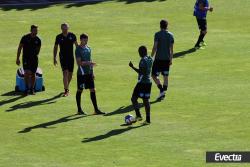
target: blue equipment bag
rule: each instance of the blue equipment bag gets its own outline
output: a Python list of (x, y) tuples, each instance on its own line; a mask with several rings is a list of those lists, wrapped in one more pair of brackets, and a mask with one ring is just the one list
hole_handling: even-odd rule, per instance
[[(18, 92), (24, 92), (26, 88), (25, 82), (24, 79), (24, 72), (23, 68), (19, 68), (17, 71), (16, 78), (16, 82), (15, 91)], [(45, 91), (45, 86), (44, 88), (43, 81), (42, 72), (41, 68), (37, 68), (36, 74), (35, 91), (37, 92), (41, 91)]]

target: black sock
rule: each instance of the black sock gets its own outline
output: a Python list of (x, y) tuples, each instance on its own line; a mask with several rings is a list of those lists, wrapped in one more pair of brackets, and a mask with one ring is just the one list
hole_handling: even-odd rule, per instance
[(200, 44), (203, 40), (205, 36), (205, 34), (201, 33), (200, 34), (200, 35), (196, 44), (195, 45), (195, 46), (199, 46)]
[(140, 117), (141, 119), (141, 114), (139, 109), (135, 109), (136, 117)]
[(76, 101), (78, 110), (79, 111), (77, 112), (82, 111), (81, 106), (81, 96), (82, 92), (77, 91), (76, 96)]
[(137, 117), (141, 117), (141, 116), (138, 103), (137, 98), (133, 97), (131, 99), (133, 107), (135, 111)]
[(94, 107), (95, 111), (99, 110), (97, 105), (96, 94), (95, 92), (90, 92), (91, 100)]
[(163, 92), (164, 91), (162, 85), (160, 84), (156, 86), (159, 88), (160, 92)]
[(149, 103), (147, 99), (147, 101), (145, 100), (144, 102), (146, 114), (146, 120), (149, 124), (150, 122), (150, 103)]
[(163, 85), (163, 90), (166, 91), (167, 91), (168, 87), (168, 85)]
[(64, 89), (66, 93), (67, 91), (68, 93), (69, 89)]

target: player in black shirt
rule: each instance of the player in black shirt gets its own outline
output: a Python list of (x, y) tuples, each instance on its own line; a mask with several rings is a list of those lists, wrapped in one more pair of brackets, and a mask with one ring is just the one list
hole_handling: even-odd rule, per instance
[(38, 30), (38, 26), (34, 25), (32, 25), (31, 28), (31, 33), (27, 34), (22, 37), (18, 48), (17, 55), (16, 63), (19, 67), (20, 63), (20, 58), (21, 52), (23, 49), (23, 54), (22, 59), (24, 71), (25, 71), (24, 78), (26, 86), (26, 90), (25, 92), (26, 94), (30, 93), (34, 95), (35, 93), (34, 87), (35, 85), (35, 80), (36, 80), (35, 76), (38, 65), (38, 55), (40, 51), (41, 45), (41, 41), (39, 37), (37, 36)]
[(78, 46), (76, 37), (73, 33), (69, 32), (68, 31), (69, 27), (67, 23), (62, 23), (61, 26), (62, 33), (56, 36), (56, 38), (54, 48), (54, 65), (57, 65), (57, 60), (56, 58), (58, 49), (58, 45), (60, 46), (60, 50), (59, 54), (61, 67), (63, 72), (63, 80), (65, 92), (64, 95), (65, 97), (69, 95), (69, 85), (71, 81), (74, 67), (74, 60), (73, 49), (73, 45)]

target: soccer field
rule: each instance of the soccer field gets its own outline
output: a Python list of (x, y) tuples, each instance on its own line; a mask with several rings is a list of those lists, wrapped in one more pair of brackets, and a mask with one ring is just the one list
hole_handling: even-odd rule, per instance
[[(250, 50), (249, 46), (250, 32), (249, 12), (250, 0), (210, 0), (215, 12), (208, 14), (208, 33), (205, 39), (208, 45), (205, 49), (194, 52), (190, 50), (194, 45), (199, 34), (196, 21), (192, 14), (195, 0), (139, 0), (133, 1), (115, 0), (107, 2), (88, 4), (60, 4), (33, 8), (27, 7), (16, 9), (0, 7), (0, 77), (0, 167), (154, 167), (172, 167), (233, 166), (250, 166), (249, 164), (205, 164), (205, 151), (250, 151), (250, 128), (249, 124), (250, 116)], [(144, 43), (150, 51), (152, 47), (154, 33), (159, 30), (159, 21), (165, 17), (169, 22), (169, 30), (175, 35), (175, 56), (171, 69), (169, 90), (166, 99), (161, 102), (155, 102), (158, 92), (157, 86), (153, 84), (151, 97), (152, 123), (148, 126), (141, 126), (138, 122), (131, 127), (119, 126), (124, 123), (124, 116), (130, 113), (134, 115), (131, 105), (130, 98), (134, 87), (137, 81), (137, 75), (128, 66), (130, 59), (137, 66), (139, 59), (137, 48)], [(64, 98), (59, 95), (63, 91), (62, 76), (60, 66), (54, 67), (53, 62), (53, 48), (56, 35), (60, 33), (60, 26), (61, 22), (69, 22), (70, 30), (76, 34), (79, 42), (79, 35), (84, 32), (88, 33), (94, 59), (98, 64), (95, 69), (97, 97), (101, 110), (109, 114), (102, 116), (89, 116), (85, 117), (73, 115), (77, 112), (75, 101), (76, 83), (76, 64), (73, 79), (70, 88), (71, 96)], [(46, 91), (25, 97), (13, 94), (17, 67), (15, 63), (17, 49), (21, 36), (29, 32), (30, 24), (37, 24), (42, 42), (39, 66), (43, 69)], [(82, 103), (86, 112), (92, 114), (93, 110), (88, 91), (83, 93)], [(144, 107), (141, 112), (145, 118)]]

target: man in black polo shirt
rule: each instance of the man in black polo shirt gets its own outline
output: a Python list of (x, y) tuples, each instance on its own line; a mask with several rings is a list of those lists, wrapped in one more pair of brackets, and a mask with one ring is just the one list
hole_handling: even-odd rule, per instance
[(76, 37), (73, 33), (69, 32), (68, 31), (69, 27), (67, 23), (62, 23), (61, 26), (62, 33), (56, 36), (56, 38), (54, 48), (54, 65), (57, 65), (57, 59), (56, 59), (58, 48), (58, 44), (60, 47), (60, 52), (59, 54), (61, 67), (63, 72), (63, 79), (65, 94), (64, 92), (64, 97), (68, 96), (69, 94), (69, 85), (71, 81), (74, 67), (73, 45), (78, 46)]
[(38, 30), (38, 26), (34, 25), (32, 25), (31, 28), (31, 33), (27, 34), (22, 37), (18, 48), (17, 55), (16, 63), (19, 67), (20, 63), (20, 55), (22, 50), (23, 50), (23, 54), (22, 59), (24, 71), (25, 71), (24, 78), (26, 86), (26, 90), (25, 93), (27, 94), (29, 93), (34, 95), (35, 94), (35, 90), (34, 89), (36, 77), (35, 76), (38, 65), (38, 55), (40, 51), (41, 45), (41, 41), (39, 37), (37, 36)]

